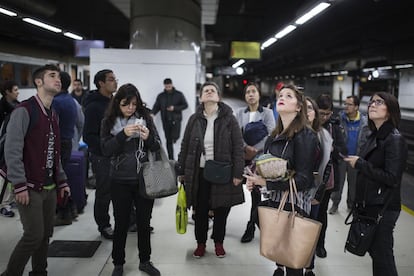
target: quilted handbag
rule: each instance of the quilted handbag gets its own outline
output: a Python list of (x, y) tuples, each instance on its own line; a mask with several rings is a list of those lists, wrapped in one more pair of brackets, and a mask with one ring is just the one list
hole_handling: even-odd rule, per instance
[(256, 169), (260, 176), (261, 176), (266, 179), (276, 179), (283, 178), (286, 176), (287, 172), (287, 160), (277, 157), (276, 157), (269, 153), (268, 153), (260, 155), (256, 159)]
[(319, 236), (322, 225), (320, 222), (301, 216), (297, 212), (283, 210), (289, 194), (290, 196), (291, 210), (295, 210), (293, 203), (293, 196), (297, 193), (294, 178), (290, 178), (290, 191), (285, 191), (278, 208), (259, 206), (258, 209), (260, 229), (260, 254), (265, 257), (279, 264), (296, 269), (308, 267), (313, 256)]
[(175, 168), (175, 162), (168, 160), (167, 156), (163, 148), (161, 146), (160, 150), (161, 160), (156, 160), (156, 152), (148, 151), (148, 159), (149, 161), (142, 164), (143, 176), (144, 180), (140, 188), (140, 192), (143, 197), (152, 199), (166, 197), (177, 193), (178, 191), (176, 179)]

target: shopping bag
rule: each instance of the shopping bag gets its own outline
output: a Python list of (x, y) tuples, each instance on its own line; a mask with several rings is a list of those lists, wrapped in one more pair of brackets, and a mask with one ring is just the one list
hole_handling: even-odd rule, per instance
[(185, 189), (183, 184), (178, 180), (178, 194), (177, 198), (176, 215), (176, 227), (177, 233), (182, 234), (186, 233), (187, 226), (188, 220), (188, 216), (186, 198), (186, 194)]

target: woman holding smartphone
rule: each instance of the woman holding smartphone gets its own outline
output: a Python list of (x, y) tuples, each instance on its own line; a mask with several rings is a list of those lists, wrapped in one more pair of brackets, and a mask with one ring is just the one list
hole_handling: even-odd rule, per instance
[(111, 158), (110, 176), (111, 186), (111, 197), (113, 205), (115, 222), (112, 255), (114, 266), (112, 276), (123, 276), (123, 265), (125, 261), (125, 247), (132, 204), (136, 209), (136, 219), (138, 239), (138, 247), (140, 263), (138, 269), (150, 275), (160, 275), (158, 269), (154, 267), (150, 259), (151, 250), (150, 235), (150, 221), (154, 200), (145, 198), (139, 192), (139, 182), (144, 181), (142, 173), (142, 163), (148, 161), (147, 154), (148, 150), (154, 152), (160, 149), (160, 142), (156, 129), (149, 112), (142, 102), (138, 89), (132, 83), (121, 86), (113, 98), (109, 106), (105, 117), (102, 122), (101, 133), (101, 145), (103, 154)]

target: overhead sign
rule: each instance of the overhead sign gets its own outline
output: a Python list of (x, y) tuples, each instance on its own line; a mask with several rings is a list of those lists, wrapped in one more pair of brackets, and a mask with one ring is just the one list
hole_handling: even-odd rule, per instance
[(235, 41), (231, 41), (231, 49), (230, 58), (235, 59), (256, 59), (256, 60), (261, 58), (261, 53), (260, 42)]

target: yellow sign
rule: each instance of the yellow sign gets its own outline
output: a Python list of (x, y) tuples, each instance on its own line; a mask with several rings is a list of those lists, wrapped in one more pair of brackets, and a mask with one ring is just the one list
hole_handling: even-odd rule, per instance
[(259, 59), (261, 58), (261, 54), (260, 43), (258, 42), (233, 41), (232, 41), (231, 44), (231, 52), (230, 57), (233, 59)]

